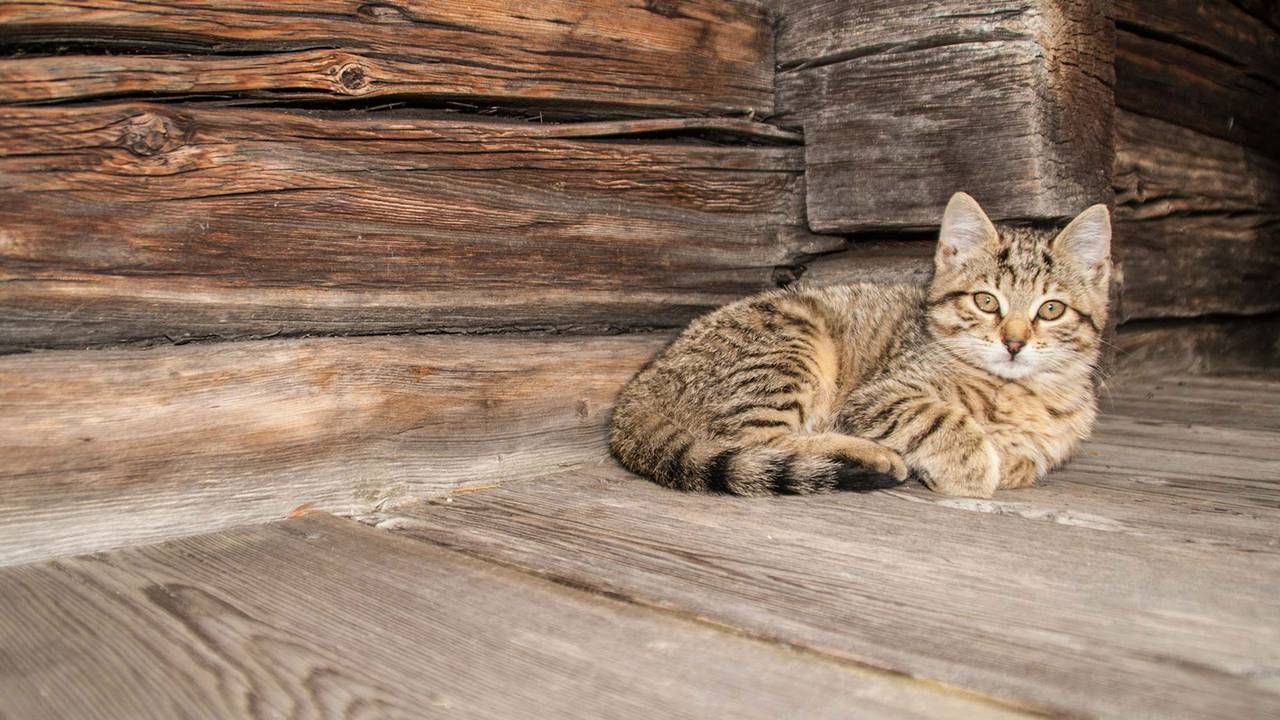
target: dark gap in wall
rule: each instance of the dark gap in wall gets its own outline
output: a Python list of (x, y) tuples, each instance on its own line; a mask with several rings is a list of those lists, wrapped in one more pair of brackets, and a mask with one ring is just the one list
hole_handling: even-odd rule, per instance
[[(768, 146), (803, 144), (803, 134), (742, 116), (702, 116), (685, 113), (656, 117), (634, 111), (585, 106), (578, 108), (553, 99), (546, 109), (536, 104), (493, 104), (485, 99), (472, 96), (416, 95), (385, 95), (367, 98), (323, 97), (312, 91), (280, 89), (264, 95), (246, 94), (160, 95), (143, 92), (124, 93), (66, 100), (12, 103), (18, 106), (90, 107), (104, 103), (140, 102), (173, 106), (243, 107), (255, 109), (363, 114), (431, 120), (483, 119), (499, 122), (569, 125), (599, 122), (619, 123), (616, 131), (602, 129), (580, 135), (564, 134), (559, 138), (640, 143), (662, 141), (731, 146), (753, 145)], [(672, 120), (687, 120), (687, 127), (648, 127)]]
[[(316, 50), (339, 50), (347, 46), (331, 43), (307, 43), (283, 45), (279, 43), (264, 43), (256, 45), (241, 43), (234, 47), (209, 43), (209, 37), (176, 34), (157, 35), (157, 31), (145, 30), (132, 35), (128, 30), (116, 27), (92, 29), (78, 28), (24, 28), (21, 34), (10, 33), (0, 38), (0, 55), (19, 57), (55, 57), (69, 55), (110, 56), (170, 54), (176, 53), (192, 56), (225, 57), (283, 54)], [(84, 38), (84, 32), (98, 32), (101, 36), (90, 41)]]
[(1255, 314), (1214, 313), (1190, 317), (1146, 318), (1127, 320), (1119, 325), (1120, 329), (1135, 330), (1158, 327), (1191, 327), (1209, 324), (1231, 324), (1244, 321), (1262, 324), (1272, 322), (1280, 322), (1280, 311)]
[(1163, 32), (1128, 21), (1117, 19), (1116, 30), (1149, 40), (1168, 44), (1185, 49), (1222, 63), (1242, 72), (1245, 76), (1258, 81), (1273, 88), (1280, 89), (1280, 83), (1275, 75), (1269, 75), (1213, 48), (1199, 44), (1179, 36)]
[(1183, 37), (1138, 24), (1124, 19), (1117, 19), (1115, 23), (1117, 31), (1127, 32), (1136, 36), (1169, 44), (1184, 48), (1238, 68), (1246, 68), (1245, 64), (1210, 47), (1194, 42)]
[(635, 325), (583, 324), (553, 324), (417, 329), (394, 329), (365, 332), (345, 332), (283, 331), (267, 334), (221, 335), (144, 336), (118, 339), (110, 342), (77, 344), (68, 346), (16, 346), (0, 345), (0, 356), (44, 352), (57, 352), (87, 350), (132, 349), (239, 342), (249, 342), (282, 339), (389, 337), (422, 336), (554, 336), (577, 337), (608, 336), (668, 332), (682, 327), (688, 323), (682, 319), (680, 323)]

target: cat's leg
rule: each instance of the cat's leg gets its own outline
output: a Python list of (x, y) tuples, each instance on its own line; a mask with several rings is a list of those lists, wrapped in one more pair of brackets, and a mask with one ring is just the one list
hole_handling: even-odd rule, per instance
[(977, 424), (967, 417), (954, 411), (949, 416), (945, 405), (937, 409), (928, 425), (899, 433), (888, 444), (899, 448), (906, 458), (909, 466), (930, 489), (945, 495), (990, 498), (999, 486), (1002, 475), (1001, 460), (999, 453)]
[(1000, 485), (1002, 474), (1000, 453), (981, 428), (964, 409), (934, 398), (918, 395), (889, 395), (876, 402), (854, 399), (855, 407), (847, 412), (847, 422), (858, 432), (895, 450), (905, 458), (908, 468), (929, 488), (941, 494), (989, 498)]

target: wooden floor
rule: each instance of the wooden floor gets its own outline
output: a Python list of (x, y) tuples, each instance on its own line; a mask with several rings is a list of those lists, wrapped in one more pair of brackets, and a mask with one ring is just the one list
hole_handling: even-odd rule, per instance
[(994, 500), (946, 499), (916, 487), (870, 494), (747, 500), (669, 492), (606, 465), (541, 481), (513, 482), (415, 504), (360, 522), (319, 514), (163, 543), (0, 570), (0, 717), (680, 717), (984, 717), (1032, 715), (1259, 718), (1280, 716), (1280, 381), (1258, 378), (1173, 378), (1112, 388), (1096, 435), (1077, 460), (1038, 488), (1000, 493)]

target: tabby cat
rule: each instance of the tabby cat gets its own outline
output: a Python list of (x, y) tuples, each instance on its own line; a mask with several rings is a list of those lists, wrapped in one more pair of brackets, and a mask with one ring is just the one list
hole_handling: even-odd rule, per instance
[(934, 259), (934, 275), (927, 288), (865, 285), (771, 291), (734, 303), (699, 318), (623, 390), (612, 419), (611, 449), (624, 466), (671, 488), (749, 495), (890, 487), (914, 476), (938, 493), (989, 498), (997, 488), (1028, 487), (1065, 460), (1090, 431), (1096, 415), (1093, 372), (1100, 353), (1108, 299), (1110, 222), (1106, 206), (1090, 206), (1057, 235), (1025, 227), (995, 227), (972, 197), (957, 192), (946, 207)]

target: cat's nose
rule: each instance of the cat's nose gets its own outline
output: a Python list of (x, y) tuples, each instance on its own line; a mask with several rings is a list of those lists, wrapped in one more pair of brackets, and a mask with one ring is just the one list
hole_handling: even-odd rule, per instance
[(1006, 347), (1011, 357), (1015, 357), (1025, 345), (1025, 341), (1021, 340), (1007, 338), (1003, 340), (1004, 347)]

